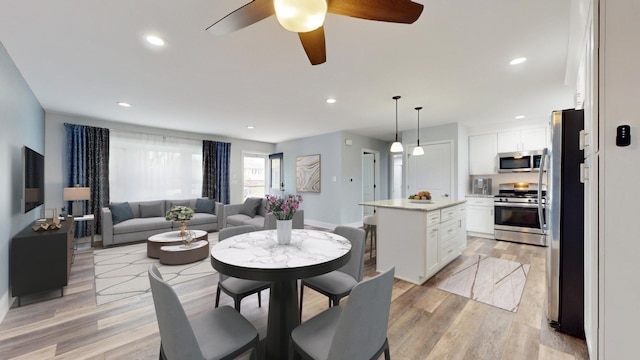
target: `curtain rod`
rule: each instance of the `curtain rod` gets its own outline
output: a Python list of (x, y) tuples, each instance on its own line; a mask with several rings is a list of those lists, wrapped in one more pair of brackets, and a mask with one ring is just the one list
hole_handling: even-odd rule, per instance
[[(107, 129), (111, 131), (129, 132), (132, 133), (146, 135), (153, 135), (165, 137), (170, 137), (180, 139), (205, 141), (203, 140), (218, 142), (226, 142), (231, 143), (231, 141), (226, 141), (210, 140), (199, 138), (192, 138), (180, 136), (168, 135), (163, 135), (152, 133), (147, 133), (140, 131), (126, 129), (122, 129), (109, 127), (101, 127), (89, 125), (80, 124), (76, 124), (64, 122), (64, 125), (78, 125), (98, 128)], [(168, 129), (167, 129), (167, 131), (173, 131)]]

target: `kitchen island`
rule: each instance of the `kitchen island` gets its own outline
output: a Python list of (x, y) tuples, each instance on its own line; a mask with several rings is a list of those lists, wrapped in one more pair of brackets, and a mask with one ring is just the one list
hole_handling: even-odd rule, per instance
[(428, 201), (415, 201), (407, 199), (392, 199), (359, 203), (360, 205), (375, 206), (377, 210), (377, 251), (376, 268), (379, 272), (395, 266), (395, 277), (417, 284), (422, 284), (446, 265), (458, 257), (466, 246), (465, 201), (438, 200)]

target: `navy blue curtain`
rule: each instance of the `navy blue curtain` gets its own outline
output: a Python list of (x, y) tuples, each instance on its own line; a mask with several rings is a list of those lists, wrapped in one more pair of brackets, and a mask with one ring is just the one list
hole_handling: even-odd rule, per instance
[(230, 200), (229, 178), (230, 170), (230, 154), (231, 144), (228, 143), (203, 140), (203, 183), (202, 196), (215, 200), (224, 204), (229, 204)]
[[(72, 187), (77, 185), (91, 188), (91, 200), (83, 203), (84, 214), (94, 214), (95, 218), (96, 233), (101, 233), (100, 208), (109, 204), (109, 129), (65, 123), (67, 138), (66, 160), (68, 172), (68, 176), (65, 187)], [(77, 222), (76, 227), (76, 237), (88, 237), (89, 233), (86, 222)], [(72, 203), (68, 202), (67, 207), (70, 213)]]

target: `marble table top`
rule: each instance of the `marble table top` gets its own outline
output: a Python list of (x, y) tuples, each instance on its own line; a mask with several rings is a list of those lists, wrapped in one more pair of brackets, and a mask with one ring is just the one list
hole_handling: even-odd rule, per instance
[(220, 262), (239, 267), (257, 269), (291, 269), (318, 265), (341, 257), (349, 252), (352, 244), (345, 238), (337, 234), (314, 230), (293, 229), (290, 245), (278, 245), (276, 230), (257, 231), (234, 236), (219, 242), (212, 247), (211, 256)]

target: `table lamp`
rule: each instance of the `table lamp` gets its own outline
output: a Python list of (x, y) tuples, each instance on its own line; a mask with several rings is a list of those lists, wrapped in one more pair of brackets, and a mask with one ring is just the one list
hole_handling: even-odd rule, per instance
[(73, 201), (72, 208), (72, 215), (75, 217), (81, 217), (85, 215), (81, 201), (90, 200), (90, 187), (80, 187), (78, 184), (74, 187), (64, 188), (63, 197), (64, 201)]

